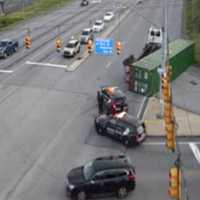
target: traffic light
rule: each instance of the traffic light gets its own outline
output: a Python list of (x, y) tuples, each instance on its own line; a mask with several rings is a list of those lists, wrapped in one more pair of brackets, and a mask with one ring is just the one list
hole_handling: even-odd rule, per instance
[(121, 53), (122, 45), (121, 47), (121, 43), (122, 42), (118, 41), (116, 43), (116, 50), (118, 55), (122, 54)]
[(93, 42), (90, 38), (90, 41), (89, 39), (87, 45), (88, 53), (89, 53), (93, 52), (92, 51)]
[(177, 200), (180, 200), (181, 196), (181, 176), (182, 176), (180, 167), (176, 165), (172, 167), (171, 166), (169, 173), (169, 188), (168, 192), (170, 197)]
[(62, 45), (62, 43), (60, 37), (57, 37), (56, 40), (55, 46), (58, 52), (59, 50), (60, 52)]
[(176, 144), (175, 141), (175, 137), (174, 135), (175, 125), (173, 121), (169, 123), (168, 122), (165, 126), (166, 136), (166, 145), (167, 149), (174, 151), (175, 151)]
[(164, 74), (161, 76), (162, 80), (161, 81), (162, 87), (163, 99), (165, 102), (170, 101), (171, 98), (170, 91), (169, 77), (167, 75), (169, 74), (164, 73), (166, 74)]
[(26, 35), (24, 39), (24, 46), (28, 49), (31, 47), (32, 41), (31, 37), (28, 35)]

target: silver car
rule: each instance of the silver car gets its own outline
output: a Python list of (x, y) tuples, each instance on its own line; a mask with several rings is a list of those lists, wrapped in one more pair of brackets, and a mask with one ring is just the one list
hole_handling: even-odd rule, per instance
[(85, 28), (82, 32), (81, 36), (81, 40), (80, 38), (82, 44), (84, 44), (88, 43), (89, 40), (93, 40), (93, 30), (90, 28)]
[(74, 38), (70, 40), (69, 41), (65, 47), (64, 46), (63, 55), (65, 57), (73, 57), (78, 53), (80, 52), (80, 41), (78, 39), (74, 39)]

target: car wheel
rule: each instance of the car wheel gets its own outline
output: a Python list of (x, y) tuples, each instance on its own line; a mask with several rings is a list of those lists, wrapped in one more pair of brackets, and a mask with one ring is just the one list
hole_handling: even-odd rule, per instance
[(99, 135), (103, 135), (103, 129), (99, 127), (96, 127), (97, 132)]
[(126, 147), (129, 147), (130, 145), (129, 141), (126, 137), (123, 142)]
[(126, 187), (120, 187), (117, 192), (118, 199), (119, 198), (125, 198), (128, 194)]
[(76, 200), (86, 200), (86, 193), (83, 191), (81, 191), (79, 192), (78, 193), (76, 197)]
[(17, 52), (18, 48), (19, 47), (14, 47), (14, 52)]
[(7, 58), (8, 56), (9, 55), (5, 52), (3, 55), (4, 58)]

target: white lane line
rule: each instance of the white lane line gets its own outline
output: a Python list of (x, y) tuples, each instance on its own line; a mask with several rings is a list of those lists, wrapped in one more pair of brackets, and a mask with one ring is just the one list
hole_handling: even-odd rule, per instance
[(13, 71), (11, 70), (0, 70), (0, 73), (13, 73)]
[(62, 68), (66, 69), (67, 67), (67, 65), (61, 65), (57, 64), (47, 63), (36, 62), (26, 61), (26, 64), (33, 65), (46, 66), (51, 67)]
[[(141, 145), (154, 146), (161, 146), (165, 145), (165, 142), (145, 142)], [(200, 144), (200, 142), (194, 142), (187, 141), (183, 142), (178, 142), (179, 145), (190, 145), (190, 143), (195, 144), (195, 145)]]
[(189, 145), (194, 155), (194, 156), (199, 164), (200, 164), (200, 152), (196, 144), (192, 142), (190, 143), (189, 144)]
[(146, 96), (144, 99), (143, 97), (143, 100), (141, 104), (140, 103), (140, 107), (139, 110), (137, 114), (137, 118), (139, 118), (141, 114), (144, 104), (147, 98)]
[(112, 63), (109, 61), (105, 67), (107, 70), (111, 65)]

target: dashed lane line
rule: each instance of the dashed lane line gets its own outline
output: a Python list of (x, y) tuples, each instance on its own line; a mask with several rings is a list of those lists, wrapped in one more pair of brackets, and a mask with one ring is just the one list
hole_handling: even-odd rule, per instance
[(200, 164), (200, 153), (199, 148), (198, 148), (196, 143), (192, 142), (190, 142), (189, 145), (194, 155), (194, 156), (199, 164)]

